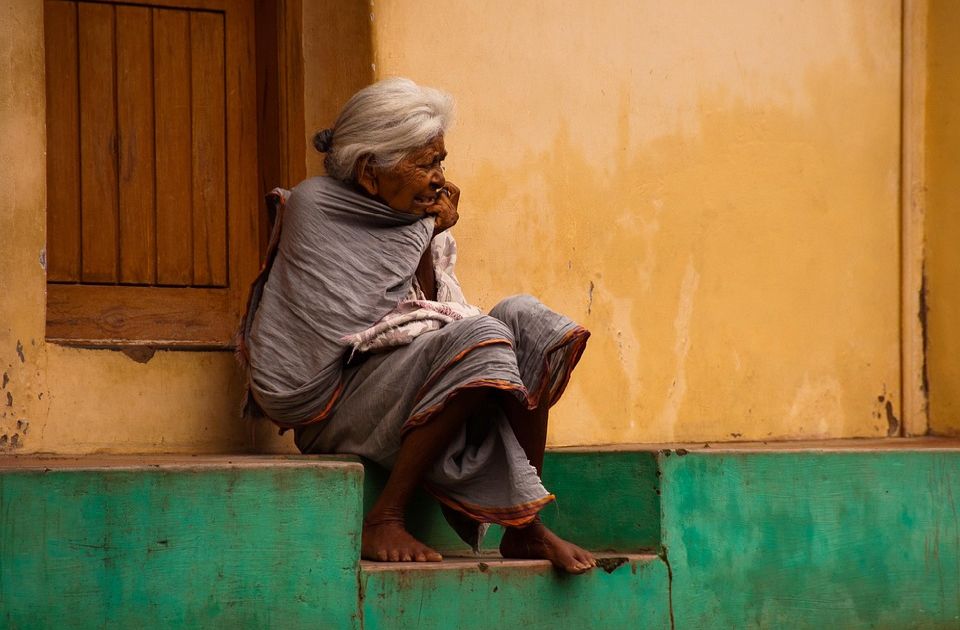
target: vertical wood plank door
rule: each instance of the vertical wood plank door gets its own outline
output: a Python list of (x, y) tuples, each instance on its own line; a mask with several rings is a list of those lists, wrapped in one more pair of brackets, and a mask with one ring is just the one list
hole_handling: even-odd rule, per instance
[(148, 286), (156, 283), (156, 216), (154, 204), (156, 192), (156, 161), (142, 157), (155, 155), (153, 49), (153, 16), (150, 7), (118, 6), (116, 10), (117, 46), (117, 126), (122, 132), (119, 136), (119, 260), (120, 280), (121, 284), (138, 284)]
[(124, 2), (45, 0), (48, 123), (48, 339), (67, 343), (229, 346), (248, 285), (257, 271), (258, 252), (256, 115), (253, 0), (160, 0)]
[(48, 280), (52, 282), (79, 282), (81, 261), (79, 145), (78, 47), (77, 6), (72, 2), (52, 1), (45, 4), (45, 59), (47, 75), (57, 79), (47, 81), (47, 121), (48, 233), (47, 252), (48, 268)]
[(79, 102), (80, 120), (81, 225), (81, 281), (92, 283), (113, 283), (117, 281), (118, 225), (118, 203), (116, 101), (115, 37), (116, 33), (114, 8), (109, 5), (90, 3), (78, 3)]

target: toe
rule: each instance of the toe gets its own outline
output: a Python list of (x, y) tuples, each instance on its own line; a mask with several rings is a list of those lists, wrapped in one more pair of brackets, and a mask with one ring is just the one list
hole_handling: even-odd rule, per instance
[(384, 562), (388, 561), (388, 555), (386, 551), (381, 549), (376, 552), (376, 557), (378, 561)]
[(395, 549), (389, 551), (389, 561), (394, 562), (398, 562), (399, 560), (399, 551)]
[(416, 555), (415, 560), (417, 562), (423, 562), (427, 561), (426, 555), (422, 552), (418, 552)]
[(409, 562), (413, 560), (413, 559), (410, 553), (406, 551), (403, 551), (401, 555), (401, 561), (405, 562)]

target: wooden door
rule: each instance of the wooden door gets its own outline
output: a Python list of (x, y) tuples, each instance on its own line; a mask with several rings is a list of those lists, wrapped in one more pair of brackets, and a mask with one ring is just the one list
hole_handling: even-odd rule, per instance
[(252, 0), (158, 0), (120, 3), (82, 0), (47, 0), (45, 5), (48, 133), (48, 262), (47, 339), (84, 344), (137, 344), (220, 347), (229, 345), (248, 286), (258, 267), (258, 233), (256, 71)]

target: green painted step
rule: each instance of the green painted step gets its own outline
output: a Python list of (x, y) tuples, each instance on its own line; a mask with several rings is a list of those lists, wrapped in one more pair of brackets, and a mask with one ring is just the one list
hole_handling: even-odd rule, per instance
[[(558, 498), (540, 512), (544, 522), (561, 536), (591, 550), (630, 553), (656, 552), (660, 546), (660, 483), (656, 451), (592, 451), (584, 449), (559, 449), (546, 452), (543, 479), (545, 486)], [(457, 537), (445, 521), (435, 500), (424, 492), (419, 492), (408, 510), (408, 524), (413, 534), (442, 553), (464, 555), (471, 551)], [(386, 471), (367, 461), (364, 488), (364, 511), (369, 510), (387, 479)], [(491, 528), (483, 545), (484, 552), (495, 553), (502, 531), (498, 526)]]
[(0, 459), (0, 628), (359, 628), (357, 583), (362, 471), (358, 463), (307, 458), (123, 458), (75, 460)]
[(555, 630), (565, 628), (640, 629), (670, 629), (669, 591), (667, 567), (660, 558), (650, 555), (632, 555), (603, 560), (609, 571), (600, 568), (579, 576), (559, 574), (545, 561), (486, 559), (446, 560), (442, 563), (405, 563), (395, 564), (362, 562), (360, 577), (364, 630), (444, 629), (471, 630), (510, 628)]
[(930, 442), (894, 441), (884, 448), (855, 448), (791, 450), (692, 450), (684, 456), (661, 457), (664, 546), (672, 571), (672, 600), (677, 629), (722, 628), (890, 628), (960, 628), (960, 449), (929, 449)]
[[(73, 459), (0, 457), (0, 628), (256, 627), (279, 628), (504, 627), (657, 627), (694, 628), (960, 628), (960, 442), (892, 440), (673, 449), (560, 450), (549, 452), (544, 481), (561, 499), (543, 515), (559, 533), (594, 550), (616, 549), (629, 560), (608, 574), (600, 569), (584, 576), (560, 576), (543, 561), (501, 561), (492, 557), (421, 565), (359, 563), (359, 537), (363, 502), (371, 502), (384, 477), (363, 480), (364, 468), (354, 457), (122, 457)], [(455, 540), (430, 500), (422, 496), (417, 527), (432, 527), (425, 540)], [(628, 554), (652, 547), (661, 556)]]

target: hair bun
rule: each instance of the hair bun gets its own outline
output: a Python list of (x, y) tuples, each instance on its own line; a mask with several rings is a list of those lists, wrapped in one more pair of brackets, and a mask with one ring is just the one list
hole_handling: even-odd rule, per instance
[(314, 135), (313, 142), (315, 149), (322, 153), (328, 153), (332, 146), (333, 137), (334, 133), (333, 129), (328, 128), (318, 132)]

